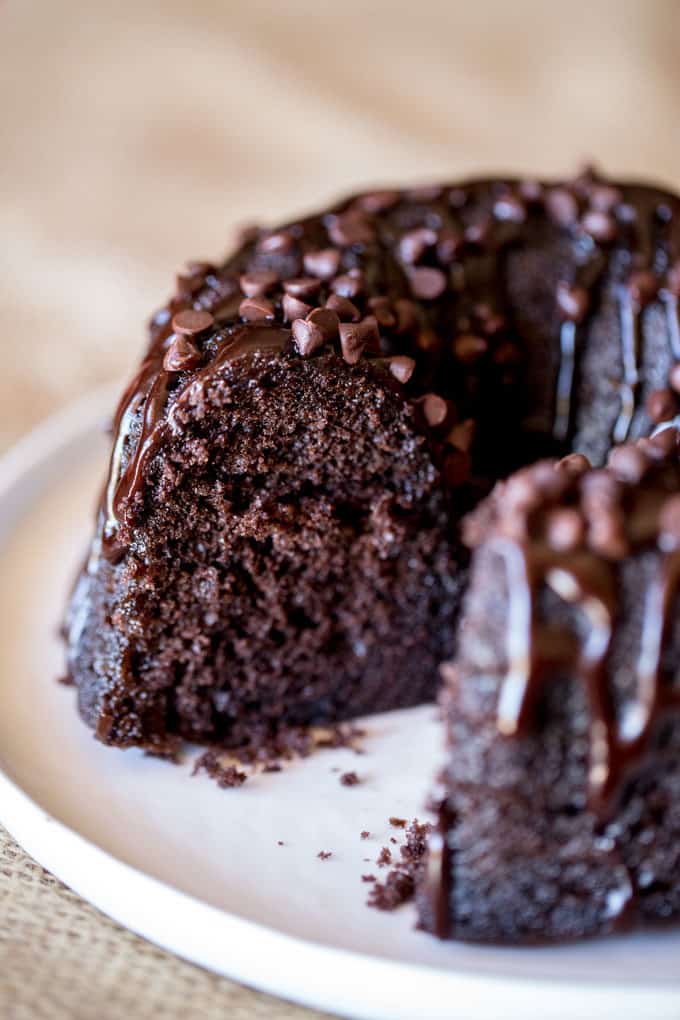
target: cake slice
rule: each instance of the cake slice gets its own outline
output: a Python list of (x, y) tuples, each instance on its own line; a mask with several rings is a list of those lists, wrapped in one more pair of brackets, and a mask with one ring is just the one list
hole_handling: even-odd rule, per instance
[(591, 469), (583, 456), (538, 463), (503, 481), (467, 521), (466, 538), (474, 553), (457, 655), (444, 668), (443, 706), (448, 748), (438, 796), (438, 831), (432, 839), (419, 897), (422, 925), (441, 937), (500, 942), (556, 940), (610, 933), (637, 923), (672, 920), (680, 914), (680, 459), (677, 430), (668, 428), (653, 439), (614, 448), (607, 469)]

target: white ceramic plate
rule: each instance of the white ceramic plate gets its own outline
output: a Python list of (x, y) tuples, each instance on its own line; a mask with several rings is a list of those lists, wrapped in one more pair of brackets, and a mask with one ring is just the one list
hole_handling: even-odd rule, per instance
[[(367, 909), (362, 872), (380, 873), (372, 862), (391, 834), (388, 816), (423, 817), (423, 801), (442, 750), (433, 706), (369, 719), (363, 757), (347, 749), (321, 752), (276, 774), (257, 776), (238, 789), (222, 791), (205, 776), (192, 777), (190, 762), (179, 766), (99, 745), (76, 716), (74, 691), (56, 683), (64, 664), (57, 630), (67, 589), (85, 548), (108, 448), (101, 426), (114, 401), (115, 392), (107, 388), (43, 426), (20, 444), (0, 465), (0, 818), (33, 857), (107, 914), (156, 943), (214, 971), (269, 992), (345, 1016), (391, 1020), (407, 1017), (542, 1020), (557, 1018), (680, 1018), (680, 934), (638, 935), (557, 948), (509, 949), (443, 944), (414, 929), (415, 912), (410, 906), (390, 915)], [(340, 785), (338, 770), (356, 769), (363, 782), (351, 788)], [(320, 850), (333, 851), (329, 861), (316, 857)], [(363, 828), (372, 832), (369, 841), (359, 839)]]

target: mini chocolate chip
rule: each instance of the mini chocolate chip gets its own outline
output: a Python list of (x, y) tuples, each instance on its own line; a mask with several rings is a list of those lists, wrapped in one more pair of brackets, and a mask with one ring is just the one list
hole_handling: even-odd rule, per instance
[(551, 218), (559, 225), (563, 227), (570, 227), (576, 222), (579, 212), (578, 202), (573, 194), (564, 188), (555, 187), (548, 190), (545, 200), (546, 209)]
[(657, 293), (659, 288), (659, 281), (655, 274), (647, 270), (642, 270), (632, 273), (627, 282), (627, 288), (634, 302), (641, 307), (645, 306), (653, 300)]
[(515, 195), (509, 193), (499, 197), (494, 204), (493, 211), (496, 218), (502, 221), (508, 221), (516, 223), (521, 223), (525, 221), (527, 212), (525, 203)]
[(572, 551), (580, 545), (584, 538), (585, 528), (583, 518), (577, 510), (568, 508), (561, 508), (550, 512), (547, 516), (545, 523), (545, 533), (548, 544), (554, 549), (560, 552)]
[(340, 253), (337, 249), (331, 248), (327, 248), (321, 250), (308, 252), (304, 255), (303, 260), (305, 271), (309, 274), (324, 279), (329, 279), (336, 274), (339, 266), (340, 258)]
[(239, 304), (239, 315), (247, 321), (252, 321), (269, 320), (275, 317), (274, 307), (270, 301), (262, 297), (247, 297)]
[(581, 220), (581, 226), (596, 242), (604, 244), (610, 243), (616, 238), (617, 232), (616, 222), (608, 213), (597, 210), (590, 210), (584, 214)]
[(488, 342), (485, 338), (472, 334), (461, 334), (454, 339), (452, 343), (452, 352), (456, 359), (466, 364), (470, 364), (476, 361), (485, 354), (488, 348)]
[(524, 512), (535, 506), (539, 499), (539, 490), (529, 470), (522, 470), (507, 480), (504, 486), (503, 493), (504, 499), (508, 509), (514, 512)]
[(488, 240), (491, 233), (491, 224), (489, 220), (485, 219), (471, 224), (465, 228), (464, 235), (465, 241), (474, 246), (483, 246)]
[(533, 180), (526, 180), (521, 182), (518, 187), (519, 193), (524, 200), (530, 204), (537, 204), (542, 200), (544, 191), (543, 186), (540, 182)]
[(662, 505), (659, 515), (659, 525), (662, 532), (667, 536), (673, 540), (673, 546), (680, 544), (680, 495), (672, 495)]
[(601, 212), (611, 212), (623, 199), (622, 193), (618, 188), (604, 184), (597, 184), (592, 187), (589, 194), (589, 200), (592, 208)]
[(401, 334), (415, 329), (419, 322), (419, 314), (417, 305), (409, 299), (398, 298), (393, 302), (396, 316), (396, 329), (397, 333)]
[(321, 328), (316, 324), (305, 319), (297, 319), (292, 322), (292, 332), (295, 345), (299, 353), (303, 356), (308, 356), (324, 344), (325, 340), (324, 334)]
[(398, 253), (400, 260), (412, 265), (418, 262), (422, 257), (428, 248), (433, 246), (437, 241), (437, 235), (432, 229), (424, 227), (418, 227), (403, 234), (398, 243)]
[(299, 318), (306, 318), (313, 306), (308, 304), (291, 294), (285, 293), (282, 299), (282, 308), (284, 317), (284, 321), (289, 322)]
[(190, 259), (185, 264), (185, 273), (190, 276), (197, 276), (199, 275), (204, 277), (208, 275), (216, 272), (216, 266), (212, 263), (205, 260), (195, 259)]
[(350, 246), (356, 244), (366, 245), (371, 243), (375, 237), (375, 230), (360, 209), (351, 209), (332, 218), (327, 228), (330, 239), (335, 244), (342, 246)]
[(436, 249), (437, 259), (444, 265), (449, 265), (458, 255), (464, 246), (465, 240), (462, 234), (452, 229), (448, 228), (439, 233)]
[(426, 267), (418, 267), (410, 271), (409, 278), (411, 289), (414, 295), (422, 300), (433, 300), (439, 297), (446, 289), (446, 278), (444, 273), (440, 270), (436, 268)]
[(374, 316), (368, 316), (357, 323), (341, 323), (339, 327), (340, 340), (343, 357), (348, 364), (357, 364), (365, 348), (379, 346), (379, 333), (377, 321)]
[(664, 388), (654, 390), (649, 393), (645, 405), (646, 412), (651, 420), (656, 424), (672, 419), (678, 412), (678, 403), (676, 395), (671, 389)]
[(382, 190), (364, 194), (357, 199), (357, 203), (362, 210), (370, 214), (377, 214), (391, 208), (399, 202), (400, 198), (400, 192), (393, 190)]
[(474, 419), (468, 419), (452, 427), (447, 436), (447, 442), (468, 454), (473, 444), (476, 428), (476, 424)]
[(573, 453), (566, 456), (559, 461), (556, 466), (560, 470), (575, 475), (581, 475), (591, 469), (591, 464), (587, 457), (579, 453)]
[(285, 292), (290, 295), (299, 298), (305, 298), (314, 295), (319, 289), (321, 285), (321, 281), (315, 277), (300, 277), (283, 281), (282, 285)]
[(638, 447), (631, 443), (626, 443), (611, 450), (608, 456), (607, 464), (610, 469), (620, 480), (635, 483), (639, 482), (647, 470), (648, 461), (644, 454)]
[(607, 559), (616, 560), (622, 560), (628, 555), (629, 548), (624, 529), (624, 524), (621, 512), (617, 508), (606, 512), (600, 512), (592, 517), (588, 534), (588, 542), (591, 548)]
[(416, 361), (412, 358), (407, 356), (400, 355), (391, 358), (389, 362), (389, 370), (400, 383), (404, 384), (409, 381), (416, 367)]
[(461, 187), (454, 187), (449, 190), (447, 194), (447, 199), (450, 206), (456, 209), (462, 209), (467, 203), (469, 196), (469, 194), (467, 190)]
[(610, 471), (603, 469), (594, 469), (584, 474), (581, 480), (582, 499), (585, 505), (591, 508), (614, 505), (619, 497), (621, 488), (619, 480)]
[(214, 318), (212, 314), (207, 311), (199, 309), (186, 309), (176, 313), (172, 319), (172, 329), (174, 333), (189, 336), (196, 336), (211, 328), (214, 324)]
[(307, 314), (307, 321), (313, 324), (320, 329), (326, 341), (334, 339), (338, 335), (339, 318), (336, 312), (329, 308), (325, 308), (317, 307)]
[(673, 364), (669, 374), (669, 381), (670, 385), (676, 393), (680, 393), (680, 362)]
[(361, 314), (357, 307), (350, 300), (335, 293), (332, 293), (327, 300), (325, 307), (335, 312), (341, 321), (347, 321), (356, 322), (360, 320)]
[(557, 286), (556, 296), (558, 309), (564, 319), (578, 323), (582, 321), (586, 314), (589, 304), (589, 298), (588, 291), (583, 287), (570, 285), (561, 281)]
[(413, 202), (428, 202), (435, 201), (442, 196), (443, 187), (439, 185), (424, 185), (409, 189), (408, 196)]
[(426, 393), (418, 402), (422, 413), (427, 424), (431, 427), (437, 427), (443, 424), (447, 417), (449, 410), (449, 406), (446, 400), (440, 396), (434, 393)]
[(330, 286), (332, 291), (343, 297), (353, 299), (361, 294), (365, 286), (363, 276), (359, 271), (357, 274), (349, 273), (338, 276), (330, 282)]
[(266, 234), (259, 239), (257, 243), (257, 249), (262, 253), (269, 254), (289, 252), (294, 245), (294, 240), (290, 233), (286, 231), (277, 231), (275, 232)]
[(239, 279), (240, 288), (245, 295), (250, 298), (264, 295), (276, 283), (278, 278), (276, 273), (267, 271), (254, 272), (242, 274)]
[(397, 320), (389, 298), (377, 296), (369, 299), (368, 304), (379, 325), (387, 329), (395, 327)]
[(177, 275), (176, 280), (176, 291), (178, 299), (187, 300), (194, 296), (205, 285), (206, 272), (194, 269), (195, 263), (188, 263), (184, 272)]
[(440, 349), (442, 345), (441, 336), (432, 329), (426, 326), (419, 330), (415, 339), (416, 345), (421, 351), (430, 352)]
[(201, 361), (201, 355), (195, 346), (183, 335), (177, 335), (166, 351), (163, 360), (163, 368), (168, 372), (179, 372), (196, 367)]

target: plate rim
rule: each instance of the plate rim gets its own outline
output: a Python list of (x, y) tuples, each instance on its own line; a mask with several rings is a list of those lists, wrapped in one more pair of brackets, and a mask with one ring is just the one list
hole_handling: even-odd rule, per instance
[[(506, 1008), (546, 1019), (588, 1006), (590, 1018), (605, 1013), (624, 988), (628, 1006), (625, 1016), (636, 1017), (642, 1007), (660, 1019), (678, 1015), (679, 997), (675, 989), (635, 980), (620, 986), (608, 980), (580, 979), (576, 984), (568, 978), (467, 972), (459, 966), (450, 969), (387, 959), (298, 937), (213, 906), (122, 861), (53, 816), (11, 777), (11, 766), (0, 751), (0, 821), (28, 855), (94, 907), (125, 928), (185, 960), (247, 986), (304, 1006), (353, 1017), (395, 1017), (406, 1003), (423, 1007), (417, 996), (426, 978), (428, 1018), (475, 1015), (476, 1020), (495, 1019), (501, 995)], [(0, 457), (0, 506), (33, 475), (70, 446), (111, 411), (122, 386), (121, 379), (101, 385), (44, 419)], [(197, 935), (194, 945), (178, 939), (162, 922), (169, 901)], [(212, 936), (201, 939), (202, 931), (214, 932), (216, 925), (223, 928), (220, 946), (229, 938), (228, 960), (211, 946)], [(545, 998), (551, 995), (560, 1002), (558, 1013), (549, 1012)], [(465, 1012), (450, 1012), (453, 991)], [(306, 957), (304, 986), (300, 981), (300, 953)], [(12, 524), (0, 541), (0, 550), (12, 536)], [(115, 884), (123, 877), (125, 896)]]

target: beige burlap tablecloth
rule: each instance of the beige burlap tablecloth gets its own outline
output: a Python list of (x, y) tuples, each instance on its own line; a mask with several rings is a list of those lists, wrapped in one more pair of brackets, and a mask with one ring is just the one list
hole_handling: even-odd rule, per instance
[[(596, 158), (610, 172), (680, 184), (680, 6), (676, 0), (580, 0), (562, 6), (547, 0), (420, 0), (416, 4), (385, 0), (262, 0), (229, 3), (216, 0), (41, 0), (3, 0), (0, 14), (0, 449), (40, 418), (96, 383), (128, 370), (141, 346), (143, 320), (168, 292), (173, 274), (187, 257), (221, 255), (237, 223), (291, 216), (361, 184), (446, 177), (492, 169), (554, 175), (571, 171), (585, 158)], [(196, 969), (120, 929), (35, 865), (0, 827), (0, 1018), (14, 1020), (303, 1017), (312, 1015)]]

